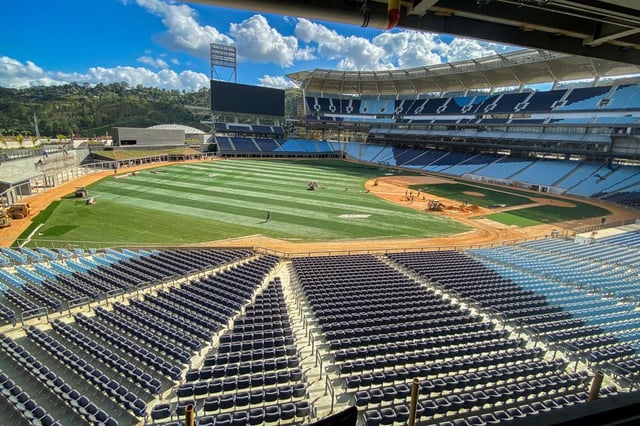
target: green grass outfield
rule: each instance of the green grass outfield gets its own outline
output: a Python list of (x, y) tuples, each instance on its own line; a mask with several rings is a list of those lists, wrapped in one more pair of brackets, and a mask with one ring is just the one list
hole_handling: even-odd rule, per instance
[[(46, 220), (36, 217), (35, 223), (43, 223), (30, 245), (45, 245), (47, 241), (77, 241), (115, 243), (178, 243), (201, 242), (259, 234), (283, 239), (313, 241), (365, 238), (416, 237), (444, 236), (469, 230), (466, 226), (446, 218), (396, 205), (364, 191), (364, 181), (383, 174), (381, 169), (340, 161), (285, 161), (228, 160), (170, 166), (140, 172), (135, 176), (117, 179), (109, 177), (88, 187), (89, 195), (95, 197), (96, 205), (87, 206), (84, 200), (68, 197), (44, 212)], [(325, 188), (310, 192), (306, 186), (311, 180), (324, 184)], [(344, 215), (370, 215), (366, 218), (340, 218)], [(270, 212), (271, 220), (265, 223), (266, 212)], [(20, 237), (25, 238), (35, 225)]]
[[(465, 199), (471, 204), (475, 204), (482, 207), (489, 208), (494, 205), (503, 204), (508, 207), (536, 203), (529, 197), (567, 201), (563, 198), (543, 193), (535, 193), (506, 187), (498, 189), (479, 183), (469, 184), (457, 182), (453, 183), (442, 183), (427, 185), (416, 185), (411, 187), (415, 189), (421, 189), (437, 197), (442, 197), (460, 202)], [(570, 202), (576, 207), (565, 207), (550, 205), (544, 205), (513, 210), (485, 215), (484, 217), (506, 225), (514, 225), (522, 227), (604, 216), (611, 212), (604, 208), (572, 199)], [(464, 191), (480, 193), (485, 196), (476, 196), (464, 194)]]
[(611, 212), (601, 207), (571, 200), (571, 203), (576, 204), (576, 207), (565, 207), (550, 205), (544, 205), (522, 209), (485, 215), (485, 218), (508, 225), (528, 226), (542, 224), (552, 223), (596, 217), (600, 217), (608, 214)]

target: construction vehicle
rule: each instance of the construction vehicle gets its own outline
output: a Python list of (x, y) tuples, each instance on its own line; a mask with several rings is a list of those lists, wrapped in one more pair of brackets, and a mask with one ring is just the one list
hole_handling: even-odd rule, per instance
[(0, 209), (0, 228), (2, 228), (7, 227), (11, 225), (12, 221), (11, 217), (7, 215), (3, 208), (1, 211)]
[(28, 203), (16, 203), (11, 205), (5, 209), (6, 215), (13, 219), (21, 219), (29, 217), (31, 213), (31, 209)]
[(0, 228), (8, 227), (12, 224), (12, 220), (17, 220), (26, 218), (30, 216), (31, 212), (30, 207), (28, 203), (16, 203), (8, 206), (0, 208)]
[(75, 193), (75, 197), (78, 198), (85, 198), (88, 196), (88, 192), (86, 188), (84, 187), (76, 187)]
[(427, 207), (428, 210), (431, 211), (442, 211), (443, 209), (443, 207), (439, 200), (429, 200)]

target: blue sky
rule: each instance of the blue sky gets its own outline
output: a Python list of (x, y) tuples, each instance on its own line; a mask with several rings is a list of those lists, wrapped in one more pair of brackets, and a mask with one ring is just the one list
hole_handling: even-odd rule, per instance
[[(292, 72), (317, 68), (352, 70), (400, 69), (491, 55), (515, 49), (508, 46), (435, 34), (400, 30), (385, 31), (284, 16), (272, 15), (166, 0), (4, 0), (3, 5), (3, 27), (0, 39), (0, 87), (19, 87), (58, 84), (69, 82), (96, 84), (124, 81), (130, 84), (191, 91), (208, 86), (209, 71), (209, 43), (214, 42), (235, 45), (239, 54), (238, 83), (282, 87), (292, 84), (284, 75)], [(219, 79), (226, 80), (231, 76), (228, 70), (220, 69)]]

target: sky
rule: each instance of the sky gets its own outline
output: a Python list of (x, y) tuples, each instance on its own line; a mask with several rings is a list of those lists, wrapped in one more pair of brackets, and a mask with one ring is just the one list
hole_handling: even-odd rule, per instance
[[(318, 68), (344, 70), (370, 70), (401, 69), (481, 57), (512, 51), (515, 47), (424, 32), (416, 32), (397, 29), (386, 31), (285, 16), (265, 14), (169, 0), (3, 0), (2, 10), (3, 20), (0, 42), (0, 86), (16, 88), (70, 83), (106, 84), (123, 81), (132, 86), (140, 85), (191, 92), (210, 85), (209, 43), (219, 43), (236, 46), (238, 56), (237, 83), (283, 88), (294, 86), (285, 74)], [(231, 69), (216, 67), (215, 79), (233, 81)]]

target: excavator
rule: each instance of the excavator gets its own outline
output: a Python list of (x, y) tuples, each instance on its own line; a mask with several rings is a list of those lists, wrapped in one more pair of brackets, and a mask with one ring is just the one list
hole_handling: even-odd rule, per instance
[(439, 200), (429, 200), (427, 208), (430, 211), (441, 211), (443, 210), (443, 206), (440, 202)]

